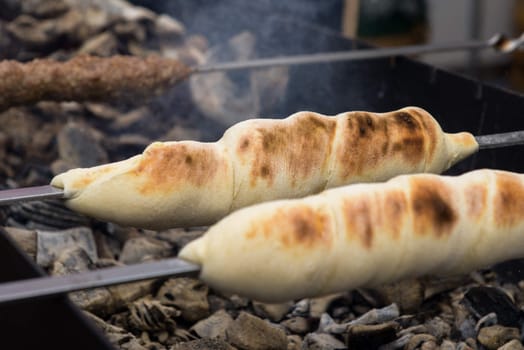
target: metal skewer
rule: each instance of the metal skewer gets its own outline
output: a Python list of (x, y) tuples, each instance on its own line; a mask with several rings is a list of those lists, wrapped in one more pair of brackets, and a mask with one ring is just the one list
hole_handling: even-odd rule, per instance
[(48, 185), (43, 186), (37, 186), (4, 190), (0, 190), (0, 205), (5, 205), (14, 203), (22, 201), (29, 201), (51, 199), (57, 199), (64, 198), (64, 190)]
[(175, 258), (163, 260), (119, 267), (115, 267), (107, 268), (67, 275), (50, 277), (43, 277), (28, 279), (20, 281), (10, 282), (0, 284), (0, 304), (23, 300), (28, 300), (59, 295), (76, 291), (101, 287), (150, 279), (174, 276), (197, 276), (200, 270), (200, 266)]
[(477, 136), (475, 138), (479, 145), (479, 149), (490, 149), (499, 148), (524, 144), (524, 131), (516, 131), (512, 132), (493, 134)]
[[(29, 201), (51, 199), (65, 199), (65, 194), (63, 190), (49, 185), (45, 185), (43, 186), (29, 187), (5, 190), (0, 190), (0, 205), (7, 205), (23, 201)], [(475, 138), (479, 145), (479, 150), (490, 149), (505, 147), (520, 145), (524, 145), (524, 131), (515, 131), (511, 132), (476, 136)]]
[(192, 73), (205, 73), (270, 67), (279, 66), (297, 65), (332, 62), (382, 58), (405, 55), (411, 55), (466, 50), (474, 50), (492, 48), (501, 53), (509, 53), (524, 46), (524, 34), (516, 38), (507, 38), (499, 33), (488, 40), (476, 40), (463, 42), (423, 45), (417, 45), (389, 48), (360, 49), (356, 50), (290, 56), (242, 61), (211, 64), (196, 67)]

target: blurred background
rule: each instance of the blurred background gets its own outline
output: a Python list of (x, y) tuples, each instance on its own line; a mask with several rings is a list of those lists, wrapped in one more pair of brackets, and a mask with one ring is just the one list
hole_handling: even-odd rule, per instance
[[(161, 2), (149, 0), (133, 0), (137, 4), (149, 7), (160, 12), (167, 12), (180, 20), (190, 32), (202, 34), (215, 43), (240, 31), (243, 27), (258, 22), (262, 25), (263, 21), (268, 17), (292, 18), (340, 32), (349, 37), (356, 37), (379, 46), (393, 46), (452, 42), (474, 39), (487, 39), (499, 32), (513, 37), (524, 31), (524, 0), (500, 0), (496, 1), (478, 0), (292, 0), (285, 1), (273, 0), (262, 0), (255, 2), (236, 0), (209, 1), (201, 0), (174, 0)], [(462, 72), (479, 79), (520, 91), (524, 91), (524, 54), (516, 53), (510, 56), (499, 55), (485, 50), (481, 52), (458, 52), (426, 55), (420, 58), (425, 62), (457, 72)]]

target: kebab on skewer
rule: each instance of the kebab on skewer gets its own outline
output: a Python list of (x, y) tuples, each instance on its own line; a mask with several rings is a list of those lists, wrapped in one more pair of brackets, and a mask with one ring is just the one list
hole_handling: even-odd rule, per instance
[(350, 185), (325, 191), (320, 194), (300, 199), (275, 201), (256, 205), (236, 211), (213, 226), (200, 238), (190, 243), (181, 250), (178, 257), (201, 266), (200, 278), (217, 290), (238, 294), (261, 301), (274, 302), (316, 296), (363, 287), (371, 287), (403, 279), (426, 275), (459, 274), (514, 258), (524, 257), (524, 174), (492, 170), (477, 170), (456, 177), (427, 174), (403, 175), (384, 183)]
[(26, 63), (10, 60), (0, 61), (0, 111), (16, 106), (32, 104), (41, 101), (102, 101), (131, 100), (160, 93), (186, 79), (193, 74), (269, 67), (356, 60), (435, 52), (492, 48), (501, 53), (509, 53), (521, 47), (524, 37), (510, 38), (497, 34), (488, 40), (463, 42), (433, 45), (420, 45), (391, 48), (382, 48), (321, 53), (220, 63), (195, 67), (190, 67), (180, 60), (152, 55), (144, 58), (140, 57), (117, 55), (110, 57), (100, 57), (82, 54), (64, 62), (48, 59), (37, 59)]
[(153, 143), (140, 155), (118, 162), (90, 168), (74, 169), (58, 175), (52, 180), (51, 185), (64, 190), (67, 206), (77, 211), (102, 220), (114, 222), (122, 225), (153, 229), (161, 229), (184, 226), (198, 226), (211, 224), (237, 209), (257, 203), (278, 199), (303, 197), (330, 188), (358, 182), (384, 181), (400, 174), (424, 172), (440, 173), (477, 150), (478, 145), (474, 137), (466, 132), (452, 134), (444, 133), (437, 122), (428, 112), (416, 107), (408, 107), (389, 113), (349, 112), (332, 117), (310, 112), (299, 112), (283, 120), (267, 119), (252, 119), (237, 124), (228, 129), (219, 141), (212, 143), (189, 141)]

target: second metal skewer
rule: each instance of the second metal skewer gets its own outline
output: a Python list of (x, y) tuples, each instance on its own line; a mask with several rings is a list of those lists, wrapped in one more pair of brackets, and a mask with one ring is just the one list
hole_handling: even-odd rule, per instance
[(514, 51), (523, 47), (524, 43), (524, 34), (516, 38), (507, 38), (501, 34), (497, 34), (487, 40), (477, 40), (462, 42), (437, 44), (404, 46), (402, 47), (384, 48), (362, 49), (346, 51), (309, 54), (270, 58), (256, 59), (244, 61), (230, 62), (210, 64), (194, 68), (193, 73), (208, 73), (213, 72), (264, 68), (278, 66), (301, 65), (308, 64), (334, 62), (358, 60), (371, 59), (408, 55), (413, 55), (464, 50), (474, 50), (492, 48), (501, 53), (509, 53)]

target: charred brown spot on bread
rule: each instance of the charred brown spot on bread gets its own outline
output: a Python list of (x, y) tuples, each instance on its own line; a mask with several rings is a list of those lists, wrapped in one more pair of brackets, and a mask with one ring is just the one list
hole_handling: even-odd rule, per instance
[(404, 192), (398, 190), (396, 191), (386, 191), (384, 194), (384, 222), (386, 223), (387, 227), (391, 232), (394, 239), (398, 238), (405, 218), (407, 206), (407, 200)]
[(477, 183), (468, 184), (464, 190), (465, 200), (467, 207), (467, 215), (473, 219), (477, 219), (481, 217), (484, 213), (487, 207), (487, 189), (485, 185)]
[(250, 143), (249, 138), (250, 137), (246, 136), (240, 141), (239, 151), (242, 152), (246, 151), (249, 147)]
[(373, 122), (373, 118), (368, 114), (370, 113), (362, 112), (355, 112), (355, 114), (354, 118), (356, 121), (358, 125), (359, 135), (361, 137), (365, 137), (372, 136), (371, 133), (375, 132), (375, 126)]
[(393, 116), (395, 121), (398, 125), (402, 125), (406, 129), (414, 131), (414, 130), (418, 130), (421, 128), (419, 124), (416, 120), (411, 114), (404, 110), (399, 110), (401, 111), (394, 112)]
[(494, 219), (498, 226), (511, 226), (524, 219), (524, 187), (517, 175), (505, 173), (496, 173), (496, 191), (494, 205)]
[(338, 174), (343, 180), (355, 175), (360, 175), (367, 170), (369, 170), (378, 164), (388, 151), (389, 144), (388, 135), (388, 129), (383, 118), (377, 116), (370, 113), (356, 112), (349, 112), (341, 120), (342, 131), (341, 140), (336, 151), (336, 156), (338, 167)]
[(392, 113), (391, 117), (387, 116), (388, 128), (388, 135), (390, 139), (391, 147), (391, 151), (393, 155), (398, 154), (409, 164), (414, 165), (424, 161), (425, 157), (425, 150), (426, 138), (424, 130), (421, 123), (416, 119), (419, 119), (404, 111), (398, 111)]
[(220, 161), (217, 152), (213, 149), (212, 145), (193, 145), (181, 143), (167, 144), (151, 146), (146, 150), (140, 162), (132, 173), (135, 176), (139, 176), (142, 180), (139, 191), (143, 193), (172, 191), (179, 187), (187, 183), (200, 187), (212, 179), (218, 170)]
[(373, 220), (371, 211), (372, 205), (367, 197), (360, 197), (358, 198), (343, 200), (342, 206), (347, 235), (348, 239), (358, 239), (365, 248), (371, 248), (373, 244), (374, 236)]
[(290, 232), (284, 234), (291, 238), (289, 243), (293, 246), (298, 245), (304, 245), (310, 247), (321, 245), (331, 244), (332, 240), (332, 229), (329, 215), (322, 210), (315, 210), (308, 206), (304, 205), (304, 206), (293, 208), (287, 211), (283, 220), (287, 218), (287, 221), (290, 225)]
[[(254, 187), (259, 180), (266, 180), (270, 186), (273, 183), (278, 171), (283, 170), (291, 179), (291, 185), (296, 184), (297, 180), (309, 177), (314, 170), (325, 169), (328, 165), (328, 161), (335, 133), (336, 122), (334, 118), (324, 117), (314, 113), (304, 112), (291, 120), (283, 122), (279, 121), (272, 125), (258, 127), (250, 135), (249, 149), (244, 146), (244, 152), (238, 152), (240, 160), (250, 159), (251, 164), (250, 173), (250, 185)], [(242, 140), (241, 145), (246, 142)]]
[(298, 205), (294, 207), (284, 209), (278, 212), (269, 220), (265, 220), (262, 224), (254, 226), (243, 236), (247, 239), (261, 238), (265, 240), (278, 240), (285, 248), (293, 248), (299, 246), (310, 248), (329, 245), (333, 242), (333, 231), (329, 214), (325, 211), (321, 209), (314, 209), (307, 205)]
[(307, 216), (300, 212), (292, 214), (291, 219), (293, 227), (292, 235), (297, 243), (302, 243), (309, 242), (313, 241), (318, 234), (316, 226), (311, 217), (312, 216)]
[(451, 192), (442, 181), (436, 179), (420, 178), (413, 178), (411, 181), (411, 202), (415, 234), (421, 235), (432, 234), (437, 237), (449, 235), (453, 229), (459, 217), (451, 202)]
[(411, 110), (402, 110), (382, 115), (375, 115), (371, 113), (353, 112), (347, 114), (343, 131), (341, 136), (342, 140), (338, 145), (336, 156), (339, 167), (338, 176), (344, 179), (357, 175), (361, 175), (374, 169), (384, 163), (389, 163), (391, 159), (400, 158), (409, 165), (415, 167), (425, 161), (426, 157), (425, 150), (427, 142), (427, 137), (422, 122), (417, 119), (422, 118), (416, 114), (411, 113)]
[(415, 152), (417, 150), (424, 145), (424, 140), (422, 137), (418, 137), (414, 136), (415, 137), (406, 137), (402, 139), (398, 142), (394, 143), (392, 148), (394, 152), (402, 152), (408, 155)]
[(380, 124), (382, 125), (382, 129), (384, 136), (381, 150), (382, 152), (381, 153), (382, 157), (386, 156), (388, 153), (390, 143), (390, 139), (388, 125), (387, 121), (384, 121)]
[(264, 178), (270, 175), (270, 171), (268, 166), (267, 165), (263, 165), (260, 170), (260, 173), (263, 178)]
[(432, 158), (435, 152), (437, 145), (440, 127), (437, 123), (429, 113), (421, 109), (417, 108), (412, 108), (408, 110), (412, 115), (416, 117), (418, 121), (422, 124), (423, 129), (428, 139), (427, 145), (428, 147), (428, 159)]

